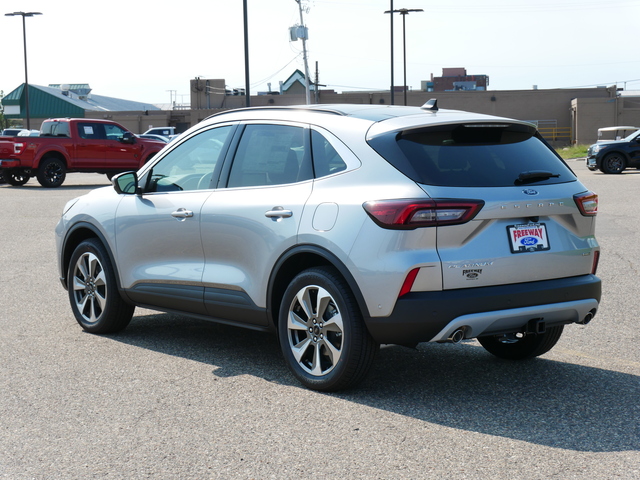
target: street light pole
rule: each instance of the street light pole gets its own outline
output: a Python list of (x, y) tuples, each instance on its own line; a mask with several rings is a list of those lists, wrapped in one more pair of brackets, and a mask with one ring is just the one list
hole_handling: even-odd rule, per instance
[(394, 11), (393, 4), (393, 0), (390, 0), (390, 8), (389, 12), (384, 13), (390, 13), (390, 34), (391, 42), (390, 46), (391, 54), (390, 53), (391, 59), (391, 78), (390, 93), (391, 97), (390, 101), (391, 105), (395, 105), (394, 90), (394, 30), (393, 13)]
[[(404, 91), (404, 105), (407, 106), (407, 89), (406, 66), (406, 36), (405, 19), (406, 15), (412, 12), (423, 12), (423, 9), (411, 9), (401, 8), (403, 9), (391, 10), (384, 13), (391, 13), (389, 14), (397, 13), (401, 13), (403, 20), (403, 59), (404, 63), (403, 67), (404, 73), (404, 83), (403, 87)], [(393, 98), (393, 92), (392, 94), (392, 100)]]
[(247, 4), (247, 0), (243, 0), (243, 14), (244, 36), (244, 44), (245, 66), (245, 92), (246, 106), (250, 108), (250, 87), (249, 64), (249, 56), (248, 33), (248, 19)]
[(29, 98), (28, 71), (27, 66), (27, 55), (26, 32), (26, 26), (25, 17), (32, 17), (36, 15), (41, 15), (41, 12), (14, 12), (12, 13), (6, 13), (5, 16), (22, 16), (23, 32), (24, 56), (25, 82), (25, 97), (26, 119), (27, 129), (30, 129), (30, 121)]

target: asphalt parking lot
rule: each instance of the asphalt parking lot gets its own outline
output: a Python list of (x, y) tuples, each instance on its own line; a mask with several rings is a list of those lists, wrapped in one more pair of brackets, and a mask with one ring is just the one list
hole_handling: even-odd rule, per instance
[(22, 188), (0, 185), (0, 479), (189, 479), (226, 478), (252, 479), (335, 478), (398, 479), (640, 479), (640, 331), (637, 317), (640, 307), (640, 217), (637, 206), (640, 169), (613, 176), (589, 172), (581, 161), (571, 161), (571, 165), (586, 186), (600, 194), (597, 236), (603, 250), (598, 273), (603, 281), (603, 300), (597, 316), (589, 326), (568, 326), (556, 347), (543, 357), (519, 364), (493, 358), (473, 340), (459, 345), (421, 344), (416, 350), (394, 346), (382, 348), (370, 376), (359, 389), (339, 394), (324, 394), (303, 389), (287, 371), (274, 336), (140, 309), (129, 327), (119, 335), (99, 336), (84, 333), (74, 320), (67, 297), (58, 280), (53, 229), (67, 200), (107, 183), (105, 175), (70, 174), (62, 188), (44, 189), (33, 179)]

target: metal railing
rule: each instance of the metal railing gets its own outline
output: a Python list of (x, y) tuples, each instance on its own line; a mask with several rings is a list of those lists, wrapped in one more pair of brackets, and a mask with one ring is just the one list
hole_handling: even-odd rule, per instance
[(571, 143), (573, 139), (572, 131), (572, 127), (557, 127), (557, 120), (552, 119), (550, 120), (529, 120), (529, 122), (535, 124), (538, 130), (545, 140), (553, 142), (564, 141)]
[(569, 144), (572, 140), (572, 127), (552, 127), (540, 126), (538, 129), (543, 138), (548, 141), (565, 141)]

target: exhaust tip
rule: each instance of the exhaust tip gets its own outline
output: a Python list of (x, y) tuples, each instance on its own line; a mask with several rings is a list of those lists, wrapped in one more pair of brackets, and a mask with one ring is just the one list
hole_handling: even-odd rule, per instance
[(577, 323), (583, 325), (587, 325), (594, 317), (596, 312), (594, 311), (596, 310), (591, 310), (584, 318), (576, 322)]
[(465, 328), (459, 328), (453, 332), (447, 340), (449, 342), (456, 344), (461, 342), (465, 337)]

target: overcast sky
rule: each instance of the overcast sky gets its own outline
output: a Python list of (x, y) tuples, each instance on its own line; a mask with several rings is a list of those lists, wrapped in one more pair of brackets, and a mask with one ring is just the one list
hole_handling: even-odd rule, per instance
[[(40, 86), (52, 83), (88, 83), (96, 94), (151, 103), (168, 103), (174, 94), (179, 103), (189, 101), (189, 80), (196, 77), (224, 79), (229, 88), (245, 86), (242, 0), (140, 0), (97, 2), (82, 0), (8, 0), (2, 3), (4, 11), (42, 12), (41, 16), (26, 19), (29, 82)], [(417, 8), (425, 11), (406, 15), (407, 83), (414, 90), (432, 75), (440, 76), (444, 67), (466, 67), (468, 74), (482, 74), (490, 76), (489, 90), (570, 88), (617, 84), (629, 90), (640, 90), (640, 59), (636, 59), (637, 20), (640, 16), (640, 0), (394, 0), (393, 8)], [(383, 12), (390, 8), (390, 0), (302, 0), (305, 7), (304, 22), (309, 29), (308, 56), (312, 80), (318, 63), (320, 83), (339, 91), (388, 89), (390, 84), (390, 17)], [(297, 69), (304, 71), (301, 41), (289, 42), (288, 28), (301, 22), (296, 0), (248, 0), (249, 52), (251, 94), (276, 88)], [(0, 88), (6, 95), (25, 81), (21, 17), (0, 16), (3, 47)], [(403, 84), (402, 17), (395, 14), (395, 85)]]

